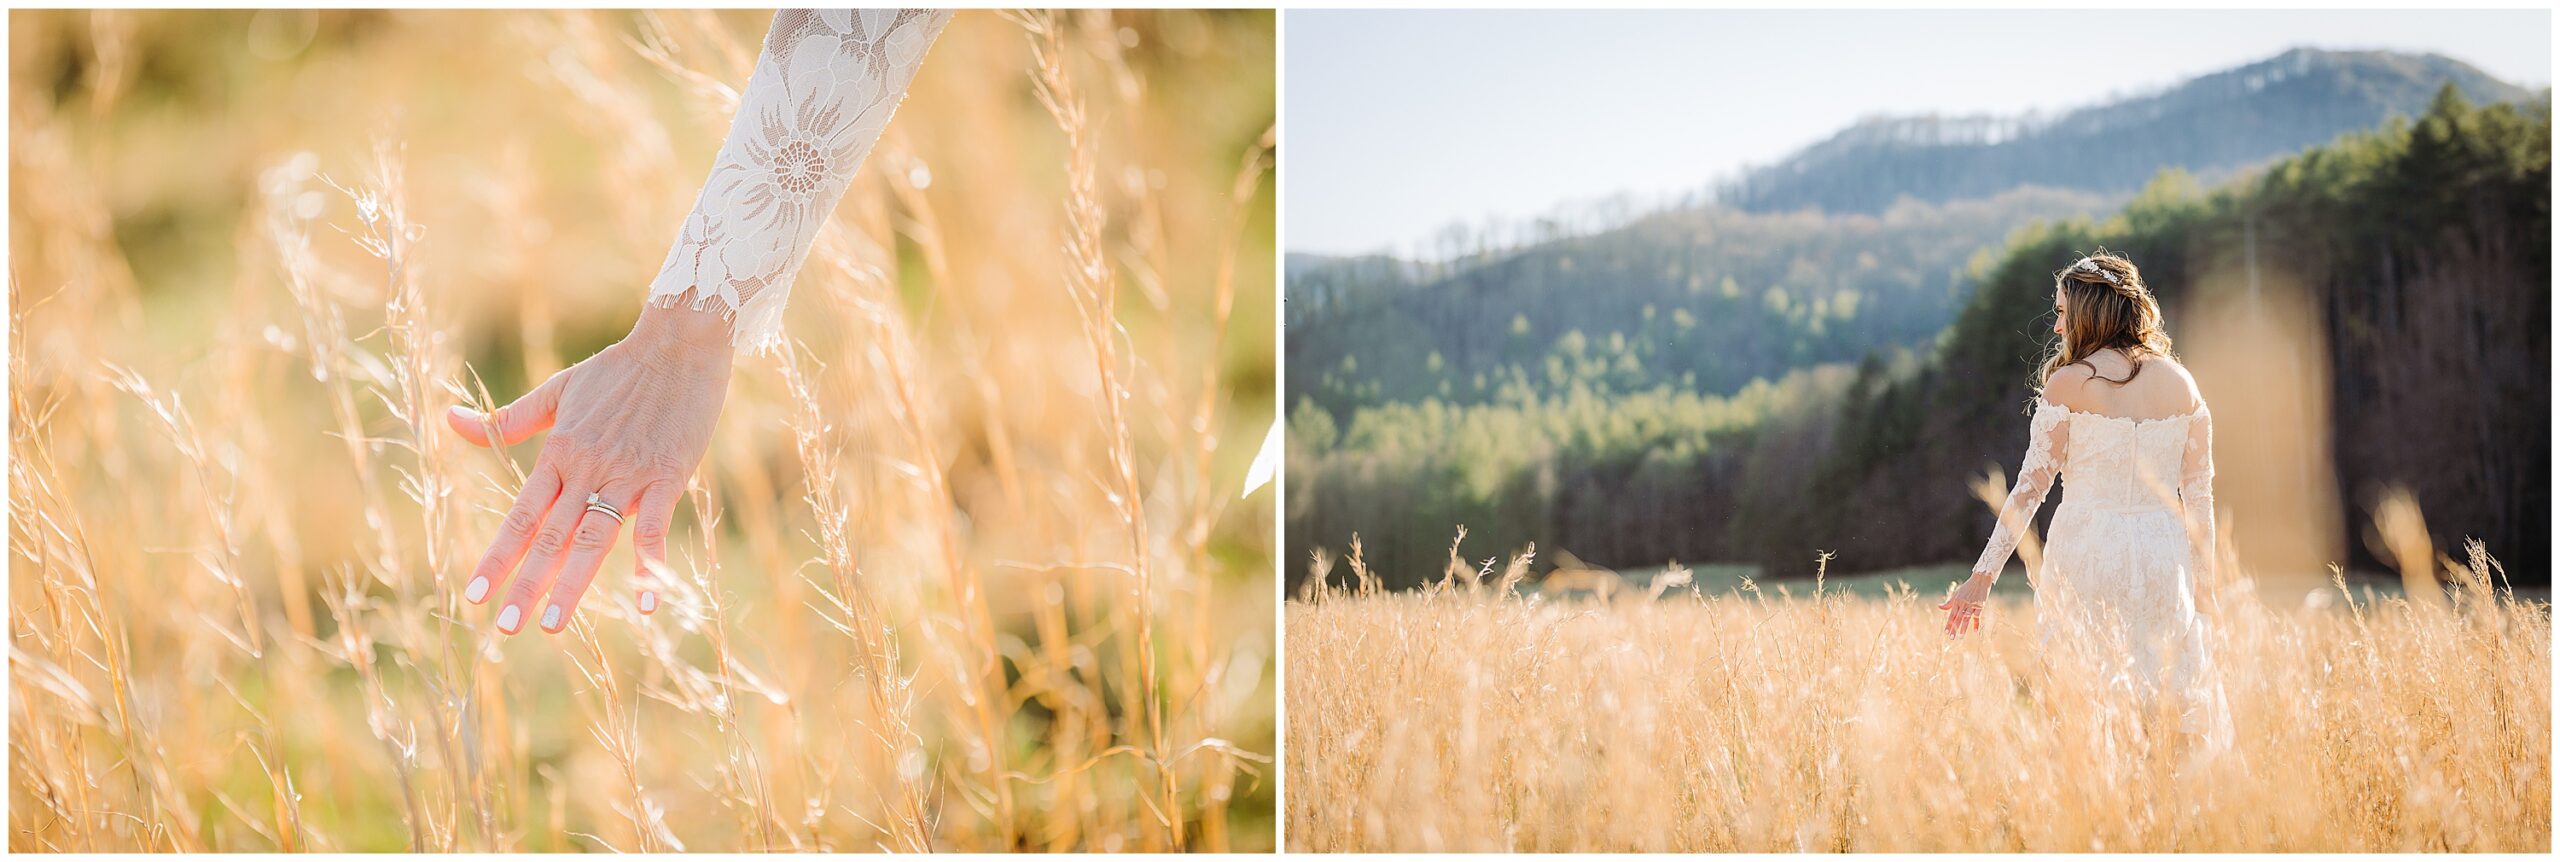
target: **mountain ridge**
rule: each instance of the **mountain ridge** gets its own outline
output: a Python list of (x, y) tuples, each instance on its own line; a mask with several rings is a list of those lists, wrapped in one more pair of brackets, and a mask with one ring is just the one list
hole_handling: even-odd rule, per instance
[(1977, 197), (2025, 183), (2106, 193), (2131, 192), (2164, 167), (2177, 166), (2212, 180), (2398, 117), (2417, 117), (2440, 86), (2450, 82), (2472, 103), (2525, 102), (2538, 95), (2452, 57), (2433, 53), (2296, 47), (2270, 58), (2198, 76), (2152, 91), (2108, 99), (2057, 113), (1944, 115), (1935, 113), (1867, 117), (1768, 166), (1752, 169), (1715, 190), (1718, 201), (1754, 213), (1810, 208), (1831, 212), (1876, 212), (1905, 196), (1929, 202)]

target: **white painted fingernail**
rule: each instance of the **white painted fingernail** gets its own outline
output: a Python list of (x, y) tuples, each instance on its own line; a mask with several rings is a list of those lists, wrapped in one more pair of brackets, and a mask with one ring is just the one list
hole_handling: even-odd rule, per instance
[(514, 634), (518, 630), (521, 616), (521, 609), (513, 605), (509, 605), (503, 609), (497, 618), (496, 625), (503, 633)]
[(562, 613), (562, 607), (557, 604), (547, 606), (542, 618), (542, 627), (548, 631), (557, 631), (560, 625)]
[(657, 595), (652, 591), (644, 591), (641, 595), (639, 601), (639, 609), (644, 613), (654, 612), (658, 603)]
[(481, 602), (486, 596), (489, 590), (489, 580), (485, 577), (475, 577), (467, 587), (464, 595), (467, 600), (476, 603)]

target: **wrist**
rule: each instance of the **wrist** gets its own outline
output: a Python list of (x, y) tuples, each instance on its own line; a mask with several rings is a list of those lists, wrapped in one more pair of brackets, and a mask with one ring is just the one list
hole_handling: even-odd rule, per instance
[(707, 310), (698, 310), (682, 305), (662, 306), (653, 302), (646, 305), (626, 340), (670, 348), (726, 352), (731, 350), (732, 319), (726, 315)]

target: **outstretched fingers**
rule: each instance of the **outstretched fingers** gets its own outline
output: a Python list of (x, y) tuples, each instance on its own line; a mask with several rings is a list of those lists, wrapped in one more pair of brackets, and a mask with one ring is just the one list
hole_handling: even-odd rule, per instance
[(530, 549), (508, 590), (495, 620), (498, 630), (509, 635), (518, 634), (533, 611), (534, 601), (544, 594), (570, 551), (571, 538), (580, 526), (586, 492), (583, 488), (563, 485), (564, 492), (557, 497), (533, 538)]
[(1946, 634), (1950, 637), (1958, 636), (1968, 631), (1979, 630), (1981, 607), (1979, 603), (1967, 602), (1954, 602), (1945, 623)]

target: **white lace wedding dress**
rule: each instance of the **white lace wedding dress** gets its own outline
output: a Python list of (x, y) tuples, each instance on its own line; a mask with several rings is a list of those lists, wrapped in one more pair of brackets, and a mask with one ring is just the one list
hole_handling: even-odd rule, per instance
[(950, 11), (899, 9), (827, 10), (777, 10), (724, 142), (696, 202), (651, 287), (651, 302), (662, 307), (682, 306), (732, 315), (732, 343), (757, 350), (781, 341), (781, 314), (792, 282), (812, 243), (899, 105), (928, 48), (951, 18)]
[(2049, 655), (2095, 660), (2111, 685), (2131, 691), (2146, 709), (2165, 694), (2174, 698), (2181, 731), (2200, 738), (2208, 752), (2228, 746), (2231, 731), (2227, 705), (2209, 649), (2211, 640), (2196, 607), (2195, 584), (2211, 580), (2215, 559), (2211, 414), (2204, 405), (2180, 415), (2135, 420), (2081, 412), (2039, 399), (2019, 476), (1974, 571), (1996, 573), (2004, 566), (2056, 478), (2067, 478), (2066, 491), (2054, 514), (2034, 583), (2040, 640)]

